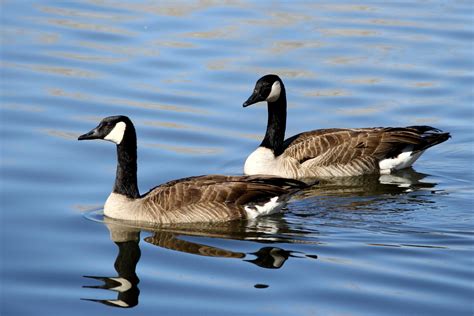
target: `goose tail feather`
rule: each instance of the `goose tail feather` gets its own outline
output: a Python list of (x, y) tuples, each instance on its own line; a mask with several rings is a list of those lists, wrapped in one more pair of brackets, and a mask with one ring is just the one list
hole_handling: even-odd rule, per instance
[(417, 130), (416, 131), (420, 134), (424, 141), (414, 148), (416, 152), (417, 151), (422, 151), (448, 140), (451, 136), (449, 132), (443, 132), (442, 130), (429, 126), (422, 126), (409, 126), (408, 128)]

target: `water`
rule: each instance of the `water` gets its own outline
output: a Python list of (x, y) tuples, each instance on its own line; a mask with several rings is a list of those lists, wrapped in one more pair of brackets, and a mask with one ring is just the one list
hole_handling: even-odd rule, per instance
[[(136, 314), (188, 315), (472, 315), (474, 311), (473, 230), (473, 65), (474, 7), (470, 1), (423, 1), (398, 3), (227, 1), (154, 2), (150, 1), (7, 1), (1, 1), (1, 191), (1, 315), (109, 315), (122, 309), (100, 303), (109, 300), (132, 307)], [(104, 115), (125, 114), (134, 120), (139, 136), (139, 186), (142, 192), (160, 183), (185, 176), (216, 173), (241, 174), (244, 160), (263, 136), (266, 122), (265, 104), (244, 109), (241, 105), (251, 93), (255, 80), (267, 73), (279, 73), (285, 82), (289, 101), (288, 136), (314, 128), (418, 125), (429, 124), (453, 133), (450, 140), (426, 152), (413, 169), (391, 178), (363, 177), (322, 184), (295, 197), (285, 213), (250, 222), (141, 229), (105, 222), (99, 212), (112, 186), (115, 168), (115, 150), (109, 142), (76, 142), (77, 136), (93, 128)], [(115, 290), (120, 285), (128, 290), (119, 295)]]

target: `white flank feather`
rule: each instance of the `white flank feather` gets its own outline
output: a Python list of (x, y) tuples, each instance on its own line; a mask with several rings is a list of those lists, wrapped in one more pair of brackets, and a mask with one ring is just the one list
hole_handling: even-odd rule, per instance
[(272, 198), (268, 202), (263, 205), (258, 205), (246, 206), (244, 207), (246, 212), (247, 212), (247, 218), (250, 219), (256, 218), (260, 216), (271, 214), (276, 212), (279, 211), (284, 204), (284, 202), (278, 202), (278, 196), (276, 196)]
[(393, 170), (398, 170), (403, 169), (409, 167), (421, 156), (424, 151), (416, 152), (418, 153), (413, 154), (413, 152), (406, 147), (407, 151), (400, 153), (397, 157), (384, 159), (379, 162), (380, 174), (389, 174)]

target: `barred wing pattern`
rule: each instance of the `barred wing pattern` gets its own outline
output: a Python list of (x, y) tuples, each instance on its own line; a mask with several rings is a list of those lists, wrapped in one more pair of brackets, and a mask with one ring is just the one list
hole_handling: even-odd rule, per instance
[(445, 140), (449, 137), (449, 133), (442, 133), (438, 130), (427, 126), (413, 126), (404, 128), (371, 128), (349, 129), (324, 129), (301, 133), (285, 140), (283, 158), (293, 158), (300, 164), (295, 167), (294, 173), (297, 177), (324, 176), (339, 176), (358, 175), (376, 172), (379, 168), (378, 164), (381, 160), (395, 157), (408, 148), (412, 151), (421, 151)]
[(169, 182), (153, 189), (141, 198), (142, 206), (147, 209), (147, 213), (155, 218), (161, 218), (163, 223), (184, 222), (212, 222), (234, 220), (248, 217), (244, 206), (250, 207), (267, 203), (272, 198), (277, 197), (284, 199), (292, 193), (307, 186), (296, 180), (257, 176), (231, 176), (209, 175), (205, 176), (192, 177)]

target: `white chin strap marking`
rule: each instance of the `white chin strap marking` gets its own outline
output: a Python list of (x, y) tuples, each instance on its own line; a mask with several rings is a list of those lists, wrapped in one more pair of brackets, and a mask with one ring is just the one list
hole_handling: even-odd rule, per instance
[(266, 99), (267, 102), (275, 102), (280, 96), (281, 90), (281, 86), (279, 81), (275, 81), (272, 86), (271, 91), (270, 93)]
[(115, 143), (118, 145), (120, 144), (123, 139), (124, 133), (126, 128), (126, 124), (123, 122), (118, 122), (115, 126), (111, 131), (104, 139)]

